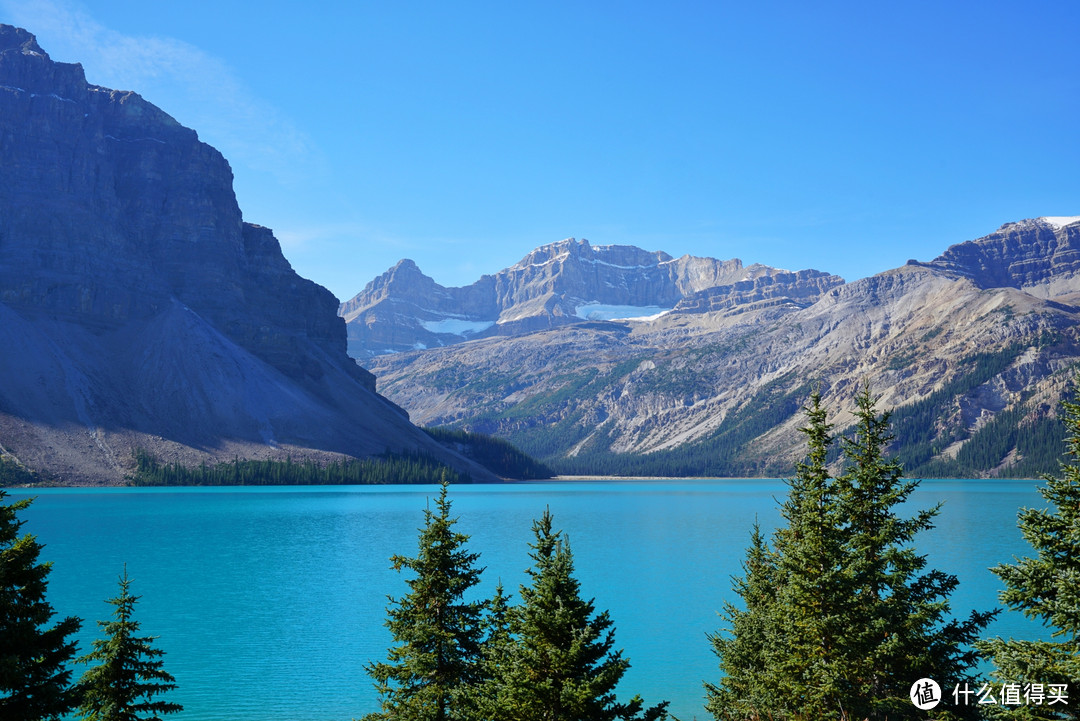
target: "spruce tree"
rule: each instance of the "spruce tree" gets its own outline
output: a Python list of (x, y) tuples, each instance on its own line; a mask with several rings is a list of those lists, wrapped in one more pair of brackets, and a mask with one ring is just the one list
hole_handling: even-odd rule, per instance
[[(913, 681), (927, 676), (936, 680), (943, 689), (974, 682), (970, 672), (980, 658), (972, 645), (997, 612), (971, 612), (966, 620), (951, 619), (948, 599), (959, 583), (956, 577), (936, 569), (925, 571), (926, 559), (913, 545), (917, 533), (931, 529), (941, 505), (918, 511), (910, 518), (902, 517), (896, 512), (918, 486), (918, 481), (904, 479), (900, 462), (885, 455), (886, 447), (892, 440), (888, 411), (879, 415), (867, 383), (856, 398), (855, 435), (842, 441), (847, 470), (837, 479), (839, 500), (846, 527), (852, 607), (845, 620), (850, 632), (846, 643), (851, 662), (848, 673), (849, 695), (845, 707), (848, 713), (860, 719), (926, 717), (915, 710), (908, 695)], [(954, 712), (975, 714), (975, 709), (960, 708)]]
[(478, 720), (502, 718), (503, 712), (511, 704), (506, 679), (514, 675), (509, 671), (512, 661), (513, 639), (510, 626), (510, 619), (513, 608), (500, 580), (496, 587), (494, 597), (486, 602), (486, 612), (483, 617), (484, 637), (481, 646), (479, 665), (479, 683), (471, 687), (466, 694), (467, 700), (462, 706), (465, 718)]
[[(1027, 641), (997, 638), (980, 642), (979, 649), (992, 657), (996, 668), (995, 675), (1000, 682), (1021, 684), (1030, 693), (1040, 687), (1045, 697), (1043, 704), (1027, 703), (1000, 715), (1026, 719), (1080, 719), (1080, 393), (1075, 400), (1063, 402), (1063, 422), (1066, 428), (1067, 461), (1061, 464), (1060, 477), (1046, 476), (1039, 492), (1052, 507), (1044, 509), (1022, 508), (1018, 515), (1018, 525), (1036, 555), (1008, 564), (1001, 564), (991, 569), (1007, 585), (999, 598), (1010, 608), (1040, 621), (1052, 632), (1050, 641)], [(1050, 685), (1064, 689), (1068, 704), (1050, 703)]]
[(71, 670), (66, 666), (75, 654), (76, 644), (70, 638), (81, 627), (81, 620), (75, 617), (67, 617), (50, 626), (54, 611), (45, 598), (51, 563), (38, 561), (42, 546), (32, 534), (19, 534), (24, 521), (17, 519), (17, 513), (27, 508), (32, 500), (27, 499), (8, 504), (2, 503), (7, 494), (0, 488), (0, 717), (6, 721), (38, 721), (42, 719), (56, 719), (69, 712), (78, 702), (77, 694), (70, 682)]
[(83, 698), (79, 708), (80, 718), (86, 721), (160, 721), (160, 716), (183, 711), (181, 704), (153, 699), (176, 688), (174, 676), (163, 670), (163, 651), (151, 645), (157, 637), (139, 636), (140, 624), (134, 618), (134, 606), (141, 597), (130, 594), (131, 583), (125, 566), (123, 575), (119, 579), (120, 595), (106, 601), (114, 607), (113, 620), (98, 622), (106, 638), (93, 640), (93, 651), (77, 660), (81, 664), (97, 663), (85, 672), (80, 682)]
[(852, 584), (847, 555), (845, 519), (838, 495), (838, 488), (827, 467), (828, 449), (833, 440), (826, 410), (822, 407), (819, 393), (815, 391), (806, 410), (808, 425), (801, 430), (807, 438), (808, 453), (806, 462), (797, 464), (796, 475), (789, 483), (790, 491), (780, 513), (787, 523), (776, 531), (774, 541), (777, 557), (777, 575), (782, 581), (776, 594), (782, 612), (777, 614), (784, 643), (782, 652), (774, 656), (788, 706), (799, 712), (826, 716), (844, 708), (845, 698), (849, 693), (847, 681), (852, 661), (848, 647)]
[(469, 689), (479, 681), (479, 660), (483, 629), (481, 621), (482, 602), (464, 600), (464, 596), (478, 583), (482, 570), (475, 567), (480, 554), (468, 552), (465, 547), (468, 536), (453, 530), (457, 519), (450, 517), (451, 503), (447, 497), (448, 484), (443, 483), (436, 503), (437, 513), (425, 508), (425, 525), (420, 531), (418, 552), (415, 558), (395, 555), (391, 560), (395, 570), (409, 569), (415, 576), (405, 581), (411, 591), (399, 600), (391, 597), (386, 624), (398, 644), (389, 650), (386, 662), (369, 664), (366, 671), (374, 679), (381, 698), (381, 711), (365, 716), (365, 721), (392, 719), (396, 721), (444, 721), (465, 717)]
[(783, 652), (777, 637), (779, 622), (776, 616), (779, 612), (776, 560), (759, 527), (755, 521), (746, 558), (742, 565), (744, 576), (734, 579), (734, 590), (742, 600), (743, 607), (725, 601), (723, 617), (729, 625), (726, 633), (708, 634), (713, 650), (719, 658), (723, 677), (718, 684), (705, 683), (707, 695), (706, 709), (717, 718), (753, 718), (761, 709), (781, 708), (783, 700), (777, 697), (779, 689), (777, 675), (779, 667), (777, 654)]
[(613, 624), (607, 611), (596, 613), (593, 601), (581, 598), (579, 581), (574, 577), (574, 564), (569, 544), (560, 531), (552, 531), (552, 515), (546, 510), (541, 519), (533, 524), (535, 543), (531, 544), (533, 565), (528, 572), (532, 584), (520, 588), (521, 604), (512, 612), (510, 627), (515, 640), (501, 668), (499, 681), (502, 695), (498, 718), (502, 721), (610, 721), (617, 719), (639, 719), (647, 721), (666, 717), (667, 701), (644, 711), (642, 699), (636, 696), (626, 703), (619, 703), (613, 690), (630, 665), (621, 652), (614, 650)]
[(908, 694), (914, 681), (928, 675), (944, 687), (970, 679), (966, 674), (978, 657), (969, 647), (993, 614), (974, 613), (965, 621), (948, 620), (948, 597), (957, 584), (955, 577), (937, 571), (921, 572), (927, 562), (911, 545), (917, 532), (931, 527), (937, 508), (919, 512), (908, 520), (897, 515), (896, 506), (904, 502), (918, 484), (903, 480), (900, 464), (884, 455), (890, 436), (887, 413), (878, 417), (868, 387), (858, 396), (854, 437), (842, 440), (847, 470), (838, 479), (830, 476), (826, 461), (832, 438), (818, 392), (813, 393), (806, 408), (808, 459), (799, 464), (781, 513), (787, 524), (775, 530), (771, 551), (756, 528), (742, 578), (735, 582), (745, 608), (726, 607), (727, 633), (712, 638), (725, 677), (716, 685), (707, 684), (710, 711), (717, 719), (898, 719), (927, 717), (911, 704)]

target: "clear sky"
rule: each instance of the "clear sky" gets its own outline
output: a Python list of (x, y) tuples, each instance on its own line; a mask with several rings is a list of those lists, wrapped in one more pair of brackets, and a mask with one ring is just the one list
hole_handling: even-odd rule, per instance
[(28, 28), (55, 60), (82, 63), (90, 83), (138, 91), (224, 153), (234, 169), (236, 192), (246, 220), (272, 227), (296, 270), (346, 299), (404, 256), (444, 285), (462, 285), (512, 264), (536, 246), (573, 236), (599, 244), (630, 244), (671, 253), (742, 259), (790, 269), (819, 268), (853, 280), (917, 259), (930, 260), (951, 244), (987, 234), (1006, 222), (1032, 217), (1080, 214), (1080, 3), (1075, 0), (851, 2), (658, 2), (284, 1), (0, 0), (0, 21)]

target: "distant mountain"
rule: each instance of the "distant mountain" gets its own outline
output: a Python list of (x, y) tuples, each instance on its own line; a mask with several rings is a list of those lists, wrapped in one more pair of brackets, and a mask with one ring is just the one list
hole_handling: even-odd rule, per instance
[(421, 272), (413, 261), (405, 259), (367, 285), (363, 291), (338, 309), (347, 322), (350, 354), (363, 361), (383, 354), (445, 346), (483, 337), (508, 336), (591, 321), (648, 316), (673, 311), (698, 312), (739, 305), (769, 303), (809, 304), (830, 288), (843, 283), (841, 278), (810, 269), (793, 273), (757, 264), (745, 268), (741, 261), (684, 256), (676, 259), (662, 252), (650, 252), (631, 246), (596, 246), (572, 238), (538, 248), (513, 266), (463, 288), (445, 288)]
[(119, 481), (130, 467), (132, 449), (142, 447), (166, 461), (197, 462), (249, 457), (371, 455), (386, 452), (427, 453), (485, 480), (493, 477), (412, 425), (404, 411), (375, 393), (373, 377), (347, 357), (344, 322), (336, 315), (337, 301), (327, 290), (295, 274), (270, 230), (244, 222), (232, 189), (232, 171), (222, 155), (141, 96), (88, 84), (80, 65), (53, 62), (27, 31), (0, 24), (0, 449), (27, 465), (67, 482)]
[[(426, 425), (445, 425), (502, 436), (563, 472), (662, 475), (771, 475), (788, 473), (803, 451), (801, 408), (813, 387), (821, 388), (839, 431), (851, 422), (852, 398), (865, 381), (881, 396), (881, 407), (891, 409), (898, 438), (894, 448), (911, 472), (942, 476), (1031, 475), (1054, 470), (1062, 449), (1056, 413), (1080, 353), (1080, 216), (1043, 218), (1007, 224), (991, 235), (953, 246), (931, 262), (919, 262), (847, 284), (813, 270), (790, 274), (765, 268), (756, 278), (741, 279), (741, 263), (711, 261), (714, 272), (673, 277), (701, 279), (696, 286), (673, 282), (657, 273), (637, 287), (642, 262), (610, 262), (602, 282), (551, 301), (554, 307), (571, 308), (595, 299), (601, 288), (620, 288), (622, 303), (672, 308), (647, 319), (581, 319), (532, 333), (493, 335), (453, 345), (377, 356), (364, 362), (378, 376), (380, 390)], [(557, 244), (480, 284), (523, 273), (545, 259), (569, 255), (574, 245)], [(388, 293), (402, 309), (423, 305)], [(377, 313), (368, 325), (371, 338), (381, 331)], [(398, 316), (399, 329), (412, 314), (403, 310)]]

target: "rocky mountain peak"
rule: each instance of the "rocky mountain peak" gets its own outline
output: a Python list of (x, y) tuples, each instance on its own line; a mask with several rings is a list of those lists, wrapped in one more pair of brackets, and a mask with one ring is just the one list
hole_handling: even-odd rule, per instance
[(787, 272), (755, 263), (745, 268), (740, 259), (720, 260), (685, 255), (677, 259), (662, 251), (651, 251), (628, 245), (594, 245), (584, 239), (568, 238), (536, 248), (515, 264), (463, 288), (445, 288), (421, 272), (412, 261), (404, 260), (366, 285), (365, 289), (338, 309), (348, 324), (349, 352), (359, 360), (402, 351), (424, 350), (491, 336), (511, 336), (567, 325), (654, 317), (667, 312), (694, 313), (738, 313), (752, 307), (790, 303), (802, 307), (844, 280), (818, 271)]
[(47, 59), (48, 55), (38, 44), (35, 36), (27, 30), (9, 25), (0, 25), (0, 53), (15, 51), (24, 54), (42, 56)]
[(0, 379), (0, 444), (17, 448), (24, 464), (56, 474), (119, 481), (135, 446), (184, 462), (251, 456), (326, 454), (364, 456), (394, 451), (446, 453), (394, 406), (374, 392), (374, 378), (347, 355), (345, 327), (330, 291), (295, 274), (270, 229), (244, 222), (232, 188), (232, 172), (223, 155), (136, 93), (88, 85), (80, 65), (53, 62), (28, 31), (0, 24)]
[(923, 265), (968, 278), (982, 288), (1018, 288), (1037, 296), (1047, 298), (1076, 292), (1073, 280), (1080, 275), (1080, 216), (1046, 216), (1003, 224), (997, 231), (986, 236), (951, 246), (939, 257), (928, 263), (910, 261), (910, 265)]
[(599, 263), (627, 267), (653, 267), (673, 260), (671, 256), (662, 251), (646, 251), (635, 246), (623, 245), (593, 245), (586, 239), (577, 240), (572, 237), (557, 242), (541, 246), (527, 254), (523, 259), (505, 271), (525, 270), (535, 267), (541, 267), (553, 262), (570, 261), (577, 263)]
[(81, 65), (54, 62), (38, 44), (34, 35), (21, 28), (0, 24), (0, 92), (23, 93), (31, 96), (76, 103), (83, 102), (89, 90)]

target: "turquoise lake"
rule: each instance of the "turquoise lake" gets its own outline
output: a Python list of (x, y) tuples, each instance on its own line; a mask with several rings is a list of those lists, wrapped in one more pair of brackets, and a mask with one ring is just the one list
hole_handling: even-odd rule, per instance
[[(388, 595), (406, 593), (403, 577), (388, 567), (391, 554), (413, 555), (425, 505), (438, 489), (432, 486), (339, 486), (329, 487), (143, 489), (53, 489), (9, 492), (9, 498), (37, 497), (21, 518), (45, 546), (42, 558), (53, 562), (48, 597), (59, 615), (78, 615), (85, 620), (79, 643), (83, 654), (113, 608), (103, 601), (118, 594), (117, 578), (126, 565), (140, 599), (135, 611), (145, 633), (155, 635), (179, 687), (170, 699), (186, 706), (179, 721), (346, 721), (376, 709), (376, 696), (364, 665), (384, 658), (391, 640), (383, 624)], [(777, 506), (787, 489), (780, 480), (706, 480), (698, 481), (545, 482), (452, 487), (450, 495), (458, 525), (485, 567), (481, 592), (489, 596), (499, 578), (511, 592), (525, 579), (532, 521), (550, 506), (555, 522), (569, 537), (584, 595), (612, 614), (617, 642), (633, 665), (620, 688), (626, 697), (639, 692), (648, 704), (670, 699), (670, 710), (684, 721), (704, 719), (702, 681), (718, 679), (717, 663), (705, 636), (722, 626), (716, 611), (733, 598), (731, 576), (739, 573), (754, 518), (770, 531), (779, 521)], [(1031, 553), (1015, 524), (1020, 506), (1046, 507), (1034, 481), (925, 481), (912, 498), (912, 509), (945, 502), (935, 529), (921, 535), (916, 544), (934, 567), (958, 576), (961, 583), (951, 602), (956, 615), (997, 607), (1000, 582), (987, 567)], [(1013, 612), (1004, 612), (988, 634), (1043, 639), (1043, 628)]]

